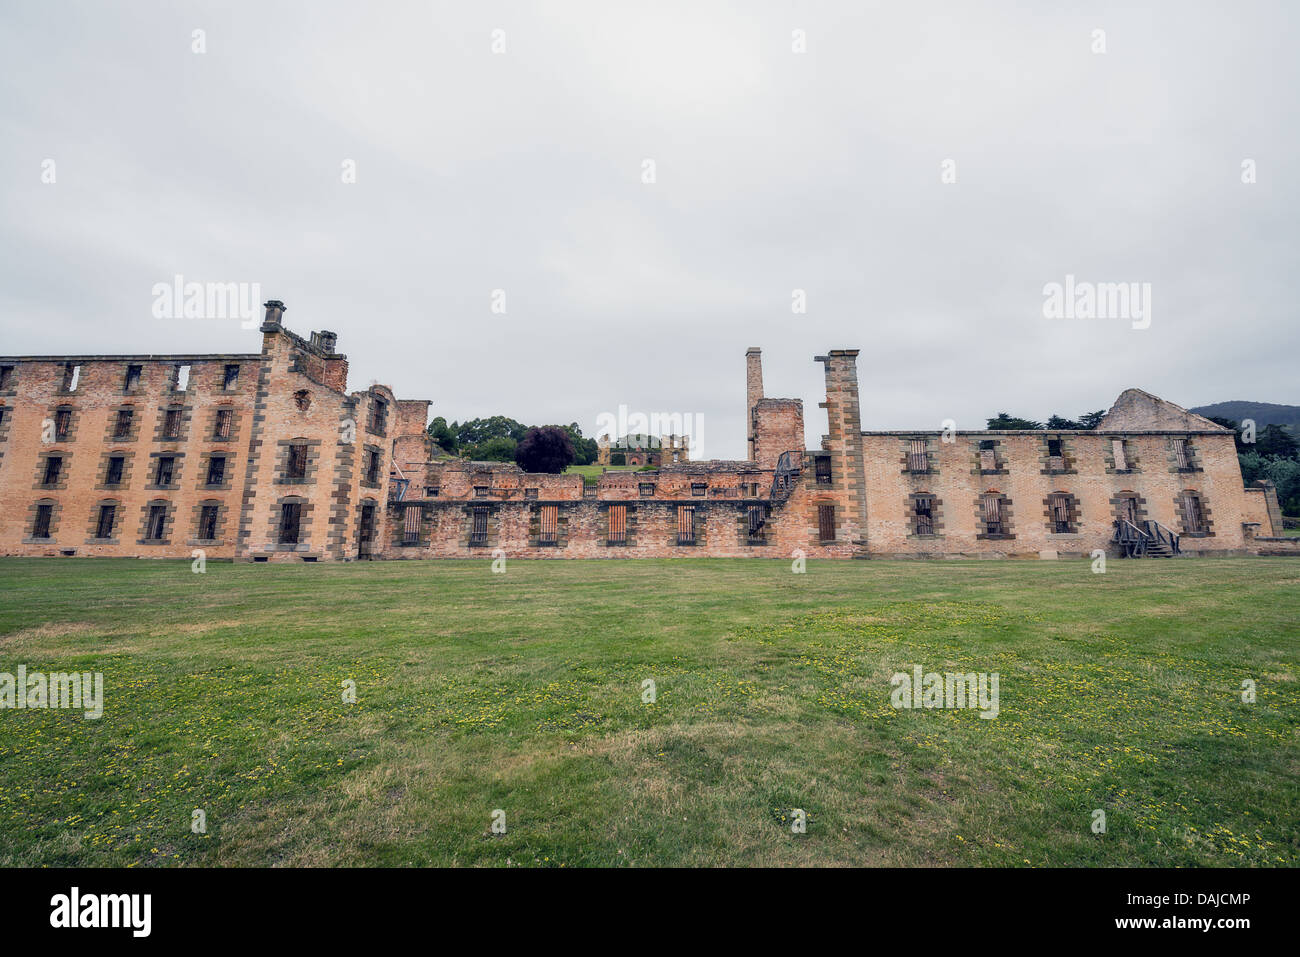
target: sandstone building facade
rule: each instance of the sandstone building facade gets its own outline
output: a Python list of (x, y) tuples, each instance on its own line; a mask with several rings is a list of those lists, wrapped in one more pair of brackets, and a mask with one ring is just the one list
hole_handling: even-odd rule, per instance
[(284, 304), (267, 302), (260, 352), (211, 355), (44, 356), (0, 358), (0, 554), (191, 558), (199, 549), (208, 558), (257, 562), (453, 557), (618, 558), (679, 556), (822, 557), (1064, 557), (1116, 550), (1117, 529), (1177, 542), (1182, 554), (1295, 553), (1300, 541), (1283, 539), (1276, 495), (1267, 482), (1244, 489), (1231, 431), (1137, 389), (1124, 392), (1095, 431), (862, 431), (855, 350), (833, 350), (823, 357), (827, 430), (819, 448), (805, 450), (803, 402), (765, 396), (759, 349), (746, 352), (747, 459), (743, 461), (659, 461), (655, 471), (607, 471), (592, 485), (579, 475), (527, 474), (514, 465), (439, 458), (426, 432), (430, 401), (398, 399), (385, 385), (347, 392), (347, 360), (329, 331), (302, 338), (283, 327)]

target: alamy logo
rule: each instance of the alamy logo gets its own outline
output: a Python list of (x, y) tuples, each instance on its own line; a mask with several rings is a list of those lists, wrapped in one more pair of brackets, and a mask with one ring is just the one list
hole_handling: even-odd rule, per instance
[(1150, 327), (1152, 315), (1152, 292), (1150, 283), (1076, 281), (1072, 274), (1067, 274), (1064, 283), (1050, 282), (1043, 286), (1043, 316), (1049, 319), (1126, 319), (1132, 321), (1132, 328), (1142, 330)]
[(56, 928), (130, 928), (136, 938), (149, 937), (151, 930), (151, 894), (81, 894), (78, 887), (74, 886), (69, 894), (56, 894), (51, 899), (50, 926)]
[(627, 404), (620, 404), (616, 413), (602, 412), (597, 415), (595, 433), (596, 437), (607, 437), (613, 448), (632, 447), (632, 436), (648, 436), (653, 437), (672, 436), (686, 438), (691, 458), (700, 458), (703, 453), (703, 415), (698, 413), (640, 412), (630, 412)]
[(182, 274), (176, 274), (171, 283), (160, 282), (153, 285), (151, 292), (153, 298), (152, 315), (159, 319), (240, 319), (242, 329), (252, 329), (258, 326), (258, 309), (262, 299), (260, 283), (230, 282), (226, 283), (206, 282), (186, 282)]
[(895, 709), (930, 708), (963, 709), (979, 709), (981, 719), (995, 719), (999, 712), (999, 673), (951, 673), (923, 672), (922, 666), (916, 665), (911, 674), (904, 672), (895, 673), (891, 679), (891, 704)]
[(103, 711), (103, 673), (57, 673), (28, 672), (25, 665), (19, 665), (16, 675), (0, 671), (0, 709), (43, 709), (84, 710), (84, 717), (89, 720), (101, 718)]

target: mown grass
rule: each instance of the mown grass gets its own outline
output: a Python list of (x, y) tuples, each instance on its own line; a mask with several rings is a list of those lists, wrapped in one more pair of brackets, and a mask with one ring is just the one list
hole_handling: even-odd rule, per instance
[[(488, 561), (254, 566), (122, 560), (0, 560), (0, 670), (103, 671), (106, 712), (97, 722), (66, 711), (0, 710), (0, 865), (1295, 865), (1300, 856), (1300, 699), (1297, 608), (1300, 562), (1285, 558), (1114, 562), (1099, 576), (1085, 562), (811, 562), (800, 576), (784, 560), (513, 562), (494, 575)], [(983, 721), (975, 711), (894, 710), (889, 676), (918, 664), (928, 670), (1000, 673), (1000, 717)], [(807, 834), (791, 833), (788, 813), (807, 812)], [(191, 832), (193, 810), (205, 810), (207, 833)], [(505, 811), (506, 834), (491, 833), (493, 810)], [(1092, 833), (1093, 810), (1106, 811), (1106, 833)], [(1257, 701), (1241, 701), (1243, 680), (1256, 681)], [(343, 681), (356, 681), (357, 703), (343, 702)], [(655, 681), (657, 701), (642, 702), (643, 680)]]

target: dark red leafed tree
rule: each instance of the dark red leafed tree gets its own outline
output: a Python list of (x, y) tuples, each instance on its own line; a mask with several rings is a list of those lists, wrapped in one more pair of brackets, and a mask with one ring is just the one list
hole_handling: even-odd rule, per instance
[(575, 459), (575, 451), (568, 432), (559, 426), (531, 427), (517, 446), (515, 462), (526, 471), (555, 474), (563, 472)]

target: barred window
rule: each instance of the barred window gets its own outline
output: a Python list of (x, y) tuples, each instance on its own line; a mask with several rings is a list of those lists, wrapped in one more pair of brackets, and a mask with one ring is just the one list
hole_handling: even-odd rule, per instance
[(692, 483), (691, 490), (692, 495), (698, 497), (707, 495), (707, 483)]
[(1197, 493), (1188, 491), (1183, 493), (1181, 497), (1181, 508), (1185, 533), (1191, 535), (1203, 534), (1207, 531), (1202, 500)]
[(527, 500), (537, 500), (539, 491), (537, 488), (526, 488), (524, 491), (524, 498)]
[(693, 545), (696, 541), (695, 518), (695, 507), (691, 505), (678, 506), (678, 526), (677, 545)]
[(927, 444), (925, 439), (914, 439), (909, 441), (908, 462), (908, 470), (914, 472), (927, 472), (929, 469)]
[(165, 412), (163, 433), (165, 438), (179, 438), (182, 419), (182, 409), (169, 409)]
[(217, 538), (217, 525), (219, 513), (219, 506), (213, 505), (203, 505), (201, 509), (198, 533), (198, 539), (211, 541)]
[(472, 519), (470, 545), (486, 545), (488, 538), (488, 509), (484, 507), (474, 507), (472, 514)]
[(748, 543), (753, 544), (763, 544), (766, 540), (767, 508), (762, 505), (749, 506), (747, 511)]
[(1187, 470), (1192, 468), (1193, 458), (1191, 444), (1189, 440), (1185, 439), (1175, 439), (1173, 443), (1177, 467), (1178, 469)]
[(301, 523), (301, 503), (283, 503), (281, 507), (281, 516), (279, 538), (280, 544), (296, 544), (300, 543)]
[(69, 410), (61, 409), (56, 411), (55, 418), (55, 434), (57, 440), (66, 440), (70, 431), (72, 412)]
[(418, 543), (422, 519), (422, 507), (407, 505), (403, 510), (403, 544), (409, 545)]
[(304, 444), (293, 444), (288, 447), (286, 477), (290, 479), (302, 479), (306, 477), (308, 447)]
[(145, 537), (146, 541), (161, 541), (164, 535), (167, 509), (167, 505), (149, 505)]
[(914, 534), (921, 536), (935, 535), (934, 516), (934, 497), (929, 495), (918, 495), (913, 500), (914, 522)]
[(100, 505), (97, 519), (95, 537), (99, 539), (108, 539), (112, 537), (112, 533), (115, 522), (116, 506), (111, 504)]
[(117, 411), (114, 432), (114, 438), (125, 438), (129, 437), (132, 427), (134, 415), (134, 410), (130, 409), (122, 409)]
[(815, 480), (817, 484), (829, 485), (832, 484), (832, 466), (830, 456), (820, 456), (815, 459)]
[(648, 483), (644, 482), (639, 484), (639, 494), (643, 497), (649, 497), (654, 495), (656, 486), (655, 483)]
[(33, 526), (32, 537), (37, 538), (49, 538), (53, 511), (53, 506), (49, 504), (38, 504), (36, 510)]
[(233, 417), (233, 410), (227, 409), (219, 409), (216, 413), (214, 428), (214, 438), (221, 440), (230, 439)]
[(1002, 535), (1005, 531), (1001, 495), (990, 493), (981, 496), (981, 508), (986, 534), (991, 535)]
[(1053, 533), (1069, 533), (1075, 531), (1070, 516), (1070, 495), (1063, 493), (1053, 493), (1048, 496), (1048, 507)]
[(818, 505), (818, 523), (820, 540), (824, 542), (834, 541), (836, 536), (834, 505)]
[(558, 505), (544, 505), (540, 507), (539, 544), (544, 545), (553, 545), (558, 543)]
[(625, 544), (627, 540), (626, 523), (626, 505), (610, 505), (608, 512), (608, 544)]
[(479, 498), (483, 498), (488, 497), (489, 487), (485, 486), (474, 486), (474, 497)]

